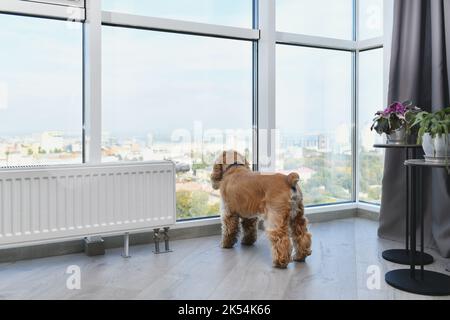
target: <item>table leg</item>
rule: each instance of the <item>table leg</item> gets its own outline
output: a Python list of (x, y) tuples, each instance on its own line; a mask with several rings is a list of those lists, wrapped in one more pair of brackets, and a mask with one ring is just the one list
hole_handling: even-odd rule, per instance
[[(410, 229), (409, 222), (409, 218), (410, 214), (409, 207), (409, 183), (410, 177), (409, 172), (409, 168), (410, 167), (406, 166), (406, 184), (407, 188), (406, 193), (406, 218), (405, 233), (406, 237), (405, 241), (406, 245), (406, 250), (410, 255), (409, 248), (409, 227)], [(410, 159), (409, 158), (409, 150), (410, 149), (406, 148), (406, 160)]]
[[(424, 219), (421, 196), (422, 169), (418, 169), (414, 171), (413, 166), (409, 166), (409, 182), (408, 186), (410, 215), (410, 268), (390, 271), (386, 273), (385, 280), (388, 284), (400, 290), (422, 295), (441, 296), (445, 296), (450, 295), (450, 276), (440, 273), (432, 271), (424, 270), (423, 256), (424, 246), (424, 235), (423, 237)], [(417, 210), (418, 210), (421, 232), (420, 236), (421, 244), (421, 251), (422, 257), (415, 259), (416, 254), (416, 218)], [(415, 266), (420, 264), (421, 270), (416, 270)]]
[[(408, 166), (405, 166), (406, 194), (405, 222), (405, 249), (391, 249), (383, 251), (382, 256), (385, 260), (400, 264), (407, 265), (411, 265), (410, 236), (410, 223), (411, 219), (410, 214), (411, 209), (410, 204), (410, 197), (412, 197), (413, 192), (409, 192), (409, 188), (411, 176)], [(420, 259), (423, 259), (423, 263), (426, 265), (433, 263), (434, 260), (432, 256), (426, 253), (420, 255), (417, 251), (414, 258), (415, 260), (415, 265), (419, 265), (421, 263)], [(405, 148), (405, 159), (408, 160), (416, 157), (416, 148)]]
[(410, 218), (410, 264), (411, 278), (415, 279), (415, 261), (414, 257), (416, 256), (416, 221), (415, 202), (413, 198), (414, 188), (416, 187), (414, 179), (414, 170), (412, 166), (408, 166), (409, 174), (408, 194)]
[(422, 167), (418, 167), (418, 171), (417, 173), (418, 179), (417, 183), (418, 189), (418, 208), (420, 220), (421, 228), (420, 232), (421, 244), (421, 254), (420, 258), (421, 274), (421, 278), (423, 281), (424, 277), (424, 217), (422, 201), (422, 191), (423, 193), (422, 184), (423, 171)]

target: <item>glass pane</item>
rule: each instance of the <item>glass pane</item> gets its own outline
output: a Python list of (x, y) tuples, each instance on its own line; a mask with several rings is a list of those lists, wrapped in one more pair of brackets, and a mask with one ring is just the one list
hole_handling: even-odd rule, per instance
[(320, 36), (324, 37), (351, 40), (353, 39), (353, 0), (276, 0), (277, 22), (277, 31), (296, 33), (314, 36)]
[(277, 45), (277, 110), (276, 115), (279, 138), (277, 149), (277, 170), (285, 173), (299, 172), (306, 205), (316, 205), (352, 201), (352, 156), (351, 135), (352, 127), (351, 123), (352, 97), (352, 54), (348, 52), (281, 45)]
[(253, 20), (253, 7), (252, 0), (163, 0), (129, 0), (125, 1), (121, 0), (103, 0), (102, 5), (102, 10), (164, 18), (184, 20), (204, 23), (224, 25), (239, 27), (252, 28)]
[(384, 108), (383, 107), (383, 49), (378, 49), (374, 50), (366, 51), (360, 53), (359, 94), (359, 129), (360, 135), (359, 139), (360, 175), (359, 196), (360, 200), (373, 203), (380, 203), (381, 199), (381, 186), (384, 164), (384, 151), (381, 149), (374, 149), (373, 144), (383, 142), (383, 138), (370, 130), (375, 112)]
[(359, 36), (360, 40), (363, 40), (383, 36), (383, 0), (359, 0), (359, 14), (360, 12), (359, 21)]
[(82, 24), (45, 19), (4, 15), (0, 15), (0, 42), (8, 45), (2, 45), (0, 55), (0, 166), (15, 166), (78, 163), (82, 162)]
[(219, 211), (219, 194), (211, 188), (209, 177), (214, 159), (220, 150), (235, 149), (251, 158), (252, 144), (252, 42), (150, 31), (104, 27), (103, 40), (103, 160), (107, 162), (114, 161), (153, 160), (170, 159), (189, 166), (186, 172), (177, 174), (177, 209), (179, 219), (217, 215)]

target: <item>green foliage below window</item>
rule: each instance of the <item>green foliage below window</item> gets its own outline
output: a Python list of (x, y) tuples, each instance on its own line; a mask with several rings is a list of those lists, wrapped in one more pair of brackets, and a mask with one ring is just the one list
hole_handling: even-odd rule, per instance
[(220, 213), (220, 205), (218, 202), (210, 203), (209, 200), (210, 195), (206, 192), (202, 191), (177, 191), (177, 202), (176, 206), (178, 219), (186, 219), (200, 217), (204, 217), (215, 216)]

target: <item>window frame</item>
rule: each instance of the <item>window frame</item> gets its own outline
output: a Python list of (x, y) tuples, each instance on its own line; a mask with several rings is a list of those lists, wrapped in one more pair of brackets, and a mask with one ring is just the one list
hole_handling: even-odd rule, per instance
[[(359, 172), (360, 162), (358, 149), (359, 137), (358, 121), (359, 103), (358, 95), (359, 89), (359, 57), (361, 52), (375, 49), (384, 48), (388, 40), (384, 37), (380, 37), (369, 39), (359, 40), (359, 16), (360, 12), (359, 7), (360, 0), (353, 0), (353, 40), (348, 40), (338, 39), (307, 35), (283, 32), (276, 32), (276, 44), (280, 44), (304, 47), (309, 47), (323, 49), (341, 50), (351, 52), (353, 56), (352, 71), (352, 104), (351, 108), (352, 130), (352, 184), (353, 184), (351, 201), (346, 203), (354, 203), (357, 209), (361, 202), (364, 206), (365, 211), (371, 208), (374, 212), (379, 210), (379, 205), (363, 202), (359, 198), (359, 180), (360, 182)], [(385, 11), (387, 11), (390, 5), (392, 0), (384, 0)], [(332, 204), (313, 206), (325, 208), (334, 205)], [(386, 25), (390, 21), (385, 21)], [(385, 28), (385, 31), (389, 28)]]
[(84, 8), (85, 4), (85, 0), (22, 0), (24, 1), (40, 3), (58, 5), (64, 6), (77, 7)]
[[(276, 128), (276, 45), (281, 44), (348, 51), (353, 53), (352, 118), (352, 173), (353, 189), (351, 202), (343, 204), (317, 206), (306, 210), (313, 212), (328, 212), (340, 206), (351, 209), (359, 208), (358, 144), (358, 94), (359, 52), (384, 47), (388, 50), (390, 46), (389, 31), (392, 21), (385, 19), (389, 18), (393, 0), (384, 0), (385, 36), (359, 41), (358, 36), (359, 0), (353, 0), (353, 40), (344, 40), (276, 31), (276, 0), (253, 0), (253, 29), (210, 24), (103, 11), (100, 0), (78, 0), (71, 6), (72, 1), (63, 0), (2, 0), (0, 3), (0, 13), (24, 15), (83, 22), (83, 68), (84, 90), (83, 122), (83, 164), (101, 164), (102, 107), (101, 89), (102, 61), (102, 25), (112, 25), (120, 27), (162, 31), (252, 41), (254, 66), (253, 73), (254, 82), (253, 91), (253, 141), (254, 169), (264, 172), (275, 170), (275, 137), (273, 133)], [(387, 96), (387, 81), (388, 61), (385, 61), (384, 77), (385, 81), (385, 101)], [(374, 211), (378, 211), (378, 206), (372, 206)], [(367, 210), (367, 203), (363, 206)]]
[[(358, 170), (355, 169), (358, 161), (358, 154), (354, 155), (358, 148), (357, 144), (358, 140), (358, 134), (356, 130), (357, 112), (355, 109), (357, 105), (358, 92), (357, 89), (358, 79), (356, 78), (357, 74), (357, 47), (354, 41), (316, 37), (297, 34), (288, 34), (281, 32), (277, 32), (281, 35), (277, 39), (276, 45), (282, 45), (303, 48), (308, 48), (335, 51), (342, 51), (351, 54), (351, 59), (352, 67), (351, 72), (351, 111), (351, 119), (350, 123), (351, 127), (352, 173), (352, 188), (350, 198), (350, 200), (344, 200), (331, 203), (324, 203), (305, 205), (306, 208), (324, 208), (335, 205), (350, 204), (356, 203), (360, 200), (357, 200), (356, 186), (359, 184), (356, 177)], [(301, 42), (302, 39), (311, 40)], [(331, 46), (334, 42), (336, 46)]]
[[(26, 0), (2, 0), (0, 3), (0, 16), (5, 16), (16, 17), (22, 20), (39, 20), (43, 23), (52, 21), (63, 27), (65, 23), (67, 28), (73, 28), (76, 24), (75, 28), (80, 38), (81, 42), (77, 42), (78, 45), (75, 51), (80, 59), (75, 60), (82, 66), (77, 71), (77, 84), (73, 87), (68, 88), (80, 90), (80, 95), (77, 97), (81, 99), (79, 106), (82, 107), (84, 91), (83, 85), (84, 79), (82, 72), (82, 67), (84, 67), (83, 54), (83, 47), (82, 43), (83, 39), (82, 31), (84, 18), (85, 9), (80, 7), (75, 7), (71, 6), (69, 10), (67, 6), (57, 5)], [(5, 167), (0, 166), (0, 170), (4, 171), (11, 170), (19, 171), (34, 168), (61, 166), (74, 166), (84, 164), (83, 158), (81, 154), (81, 158), (77, 157), (75, 163), (69, 164), (72, 161), (55, 161), (55, 163), (46, 163), (45, 159), (37, 161), (33, 161), (33, 163), (13, 164), (9, 164)], [(71, 134), (76, 132), (78, 136), (76, 140), (82, 142), (78, 138), (83, 139), (83, 130), (82, 132), (83, 123), (79, 122), (76, 131), (70, 131)], [(78, 109), (78, 116), (83, 113), (83, 109)], [(49, 132), (54, 131), (50, 127)], [(49, 154), (49, 151), (43, 153)], [(78, 153), (76, 150), (72, 153)], [(85, 1), (83, 0), (75, 0), (78, 1)], [(83, 150), (83, 145), (80, 146)]]
[(47, 18), (65, 20), (76, 22), (84, 22), (86, 17), (85, 0), (73, 0), (74, 2), (67, 0), (2, 0), (0, 3), (0, 13), (9, 14), (13, 14)]
[[(98, 20), (98, 11), (95, 21), (88, 33), (101, 41), (101, 26), (108, 26), (138, 29), (150, 31), (157, 31), (171, 33), (186, 34), (196, 36), (209, 37), (238, 40), (243, 41), (249, 41), (253, 43), (253, 101), (252, 112), (253, 116), (252, 124), (253, 132), (252, 151), (253, 157), (252, 161), (255, 171), (258, 166), (258, 158), (256, 154), (258, 148), (257, 144), (258, 138), (256, 118), (258, 111), (256, 92), (257, 88), (256, 75), (258, 70), (254, 67), (258, 65), (257, 48), (260, 37), (260, 30), (255, 27), (255, 21), (258, 15), (255, 11), (257, 0), (252, 0), (253, 6), (252, 24), (253, 28), (247, 28), (219, 25), (147, 16), (137, 15), (133, 14), (107, 11), (102, 11), (100, 6), (101, 15), (100, 22)], [(101, 121), (101, 111), (91, 109), (91, 113), (86, 113), (86, 122), (90, 122), (90, 127), (95, 129), (91, 133), (89, 140), (95, 142), (95, 144), (91, 143), (87, 149), (90, 155), (86, 157), (86, 162), (90, 163), (101, 164), (102, 160), (101, 149), (102, 138)], [(89, 88), (91, 95), (91, 99), (97, 101), (97, 105), (102, 105), (101, 100), (101, 89)], [(195, 222), (199, 220), (218, 218), (219, 212), (215, 216), (201, 217), (196, 217), (185, 219), (177, 219), (177, 221), (191, 221)], [(101, 56), (101, 48), (97, 48), (92, 54), (92, 58), (96, 60)], [(92, 83), (96, 87), (101, 86), (101, 82), (96, 84)], [(86, 23), (89, 23), (89, 9), (88, 14)], [(97, 66), (102, 66), (101, 60), (97, 64)], [(90, 76), (96, 77), (95, 72)], [(98, 71), (101, 75), (101, 70)]]
[(153, 17), (106, 11), (102, 11), (101, 6), (101, 1), (90, 1), (88, 0), (86, 4), (85, 41), (86, 45), (85, 56), (85, 61), (88, 65), (85, 73), (87, 85), (85, 88), (86, 92), (85, 109), (85, 126), (86, 130), (85, 145), (85, 162), (92, 164), (101, 164), (101, 137), (102, 133), (101, 112), (101, 106), (101, 85), (102, 63), (101, 58), (102, 52), (101, 43), (103, 25), (119, 27), (189, 34), (194, 35), (243, 40), (257, 42), (260, 37), (260, 30), (209, 24)]

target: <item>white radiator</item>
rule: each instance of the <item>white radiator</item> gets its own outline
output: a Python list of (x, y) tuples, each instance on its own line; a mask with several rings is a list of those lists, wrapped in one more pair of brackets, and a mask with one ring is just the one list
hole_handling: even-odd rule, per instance
[(0, 170), (0, 246), (22, 244), (29, 242), (44, 241), (121, 232), (130, 232), (143, 229), (170, 226), (176, 222), (175, 178), (175, 165), (170, 162), (153, 162), (148, 163), (93, 166), (71, 166)]

